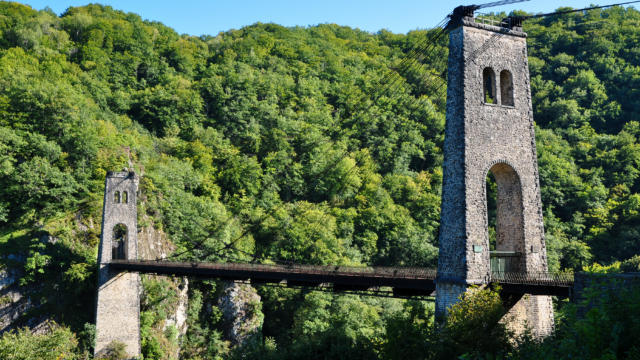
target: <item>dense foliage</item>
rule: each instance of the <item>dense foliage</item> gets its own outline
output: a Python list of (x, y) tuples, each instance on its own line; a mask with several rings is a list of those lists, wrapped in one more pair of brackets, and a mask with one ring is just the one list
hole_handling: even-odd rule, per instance
[[(131, 165), (142, 177), (139, 225), (164, 230), (176, 245), (179, 257), (203, 260), (262, 261), (291, 261), (303, 263), (435, 266), (437, 255), (445, 94), (435, 75), (445, 71), (446, 39), (442, 37), (428, 57), (407, 69), (403, 62), (434, 30), (417, 30), (403, 36), (384, 31), (373, 34), (331, 24), (291, 28), (262, 23), (212, 36), (183, 36), (161, 24), (98, 5), (70, 8), (59, 17), (49, 10), (37, 11), (16, 3), (0, 2), (0, 265), (19, 272), (22, 287), (37, 304), (16, 323), (46, 315), (76, 332), (79, 353), (90, 347), (92, 311), (103, 185), (106, 172)], [(640, 252), (640, 45), (640, 12), (614, 8), (526, 21), (543, 205), (550, 266), (555, 270), (624, 260)], [(433, 327), (429, 307), (421, 303), (310, 293), (286, 289), (260, 288), (265, 318), (262, 342), (246, 349), (230, 349), (218, 330), (219, 314), (210, 309), (216, 293), (211, 283), (197, 283), (192, 287), (188, 331), (182, 352), (191, 358), (286, 356), (292, 358), (373, 358), (413, 352), (429, 358)], [(150, 307), (142, 312), (146, 356), (162, 358), (175, 344), (174, 334), (153, 333), (159, 318)], [(162, 282), (146, 284), (148, 305), (174, 301), (161, 295)]]
[(73, 333), (68, 329), (56, 326), (49, 330), (49, 334), (39, 335), (34, 335), (26, 328), (13, 332), (4, 333), (0, 338), (0, 358), (7, 360), (30, 360), (37, 359), (48, 360), (71, 359), (76, 358), (74, 351), (77, 347), (77, 341)]

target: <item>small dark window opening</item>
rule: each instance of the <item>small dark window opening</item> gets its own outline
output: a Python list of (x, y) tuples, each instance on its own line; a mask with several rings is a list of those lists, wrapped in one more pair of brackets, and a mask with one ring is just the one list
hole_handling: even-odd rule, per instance
[(514, 106), (513, 83), (512, 74), (507, 70), (503, 70), (500, 74), (501, 101), (501, 104), (507, 106)]
[(128, 202), (128, 195), (127, 191), (123, 191), (122, 196), (122, 203), (123, 203), (127, 204)]
[(120, 193), (119, 191), (115, 191), (114, 196), (114, 203), (120, 203), (121, 199)]
[(496, 87), (495, 74), (492, 69), (487, 67), (483, 71), (483, 78), (484, 98), (484, 102), (490, 104), (496, 104)]
[(112, 259), (126, 259), (127, 230), (126, 226), (122, 224), (117, 224), (113, 230), (112, 253)]

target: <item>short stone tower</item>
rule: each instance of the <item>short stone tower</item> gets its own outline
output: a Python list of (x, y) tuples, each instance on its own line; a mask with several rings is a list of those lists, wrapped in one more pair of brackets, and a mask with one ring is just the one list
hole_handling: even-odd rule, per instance
[(95, 354), (100, 355), (116, 342), (125, 344), (128, 355), (133, 359), (139, 357), (141, 352), (140, 341), (139, 307), (140, 303), (139, 296), (140, 281), (138, 273), (117, 273), (109, 271), (109, 262), (113, 259), (128, 259), (135, 260), (137, 256), (137, 217), (136, 198), (139, 179), (134, 172), (109, 172), (106, 178), (102, 225), (102, 232), (98, 256), (99, 266), (99, 284), (97, 296)]
[[(436, 305), (436, 314), (442, 316), (469, 286), (487, 284), (492, 276), (488, 223), (486, 180), (489, 171), (493, 174), (497, 185), (496, 234), (495, 253), (510, 253), (510, 272), (547, 272), (547, 263), (540, 193), (525, 34), (520, 27), (499, 27), (476, 23), (471, 10), (453, 20), (449, 37), (448, 82), (444, 152), (443, 179)], [(517, 333), (526, 325), (538, 336), (546, 335), (553, 329), (553, 312), (550, 296), (523, 295), (511, 309), (506, 320)]]

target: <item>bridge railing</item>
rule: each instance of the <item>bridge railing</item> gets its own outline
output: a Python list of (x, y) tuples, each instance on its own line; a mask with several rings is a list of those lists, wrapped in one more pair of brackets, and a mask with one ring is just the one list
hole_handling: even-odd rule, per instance
[(327, 273), (334, 273), (388, 277), (401, 278), (428, 279), (435, 279), (437, 271), (435, 269), (412, 267), (367, 267), (345, 266), (331, 266), (309, 265), (262, 265), (255, 266), (264, 267), (268, 267), (284, 269), (291, 272), (295, 272), (306, 273), (310, 272)]
[(546, 286), (571, 286), (574, 282), (574, 274), (570, 272), (497, 272), (491, 272), (491, 281), (496, 283), (513, 284), (539, 285)]
[[(353, 276), (364, 275), (376, 277), (414, 279), (430, 279), (432, 280), (436, 278), (436, 269), (413, 267), (371, 267), (312, 265), (290, 264), (262, 264), (240, 263), (188, 263), (193, 267), (199, 267), (212, 269), (221, 268), (219, 269), (246, 271), (279, 272), (306, 274), (312, 273), (319, 274), (338, 274), (348, 276)], [(150, 265), (159, 265), (163, 264), (168, 265), (177, 263), (171, 262), (147, 261), (137, 261), (137, 263), (147, 263)]]
[[(354, 278), (360, 276), (372, 278), (401, 279), (435, 280), (437, 275), (437, 269), (413, 267), (364, 267), (352, 266), (284, 264), (221, 263), (183, 263), (152, 261), (138, 261), (114, 260), (113, 263), (135, 263), (139, 265), (160, 266), (168, 269), (175, 267), (208, 270), (213, 270), (266, 273), (305, 274), (350, 277)], [(574, 273), (560, 272), (556, 273), (550, 272), (495, 272), (491, 272), (490, 281), (505, 284), (568, 287), (574, 283)]]

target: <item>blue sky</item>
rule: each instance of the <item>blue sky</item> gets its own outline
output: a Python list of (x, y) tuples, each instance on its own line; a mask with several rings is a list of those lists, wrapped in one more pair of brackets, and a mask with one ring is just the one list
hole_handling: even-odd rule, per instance
[[(196, 35), (213, 34), (259, 22), (272, 22), (287, 26), (305, 26), (323, 23), (335, 23), (374, 32), (384, 28), (396, 33), (401, 33), (420, 28), (431, 28), (441, 20), (457, 5), (490, 2), (494, 0), (471, 1), (467, 0), (449, 1), (425, 0), (224, 0), (171, 0), (104, 0), (98, 2), (124, 11), (137, 13), (144, 19), (159, 21), (181, 33)], [(486, 10), (503, 11), (508, 12), (515, 9), (520, 9), (530, 12), (550, 12), (563, 5), (581, 9), (597, 2), (593, 0), (531, 0), (531, 1), (491, 8)], [(38, 10), (49, 7), (59, 15), (70, 6), (86, 5), (90, 1), (64, 0), (24, 0), (19, 2), (29, 5)], [(622, 1), (611, 0), (599, 3), (603, 5)]]

